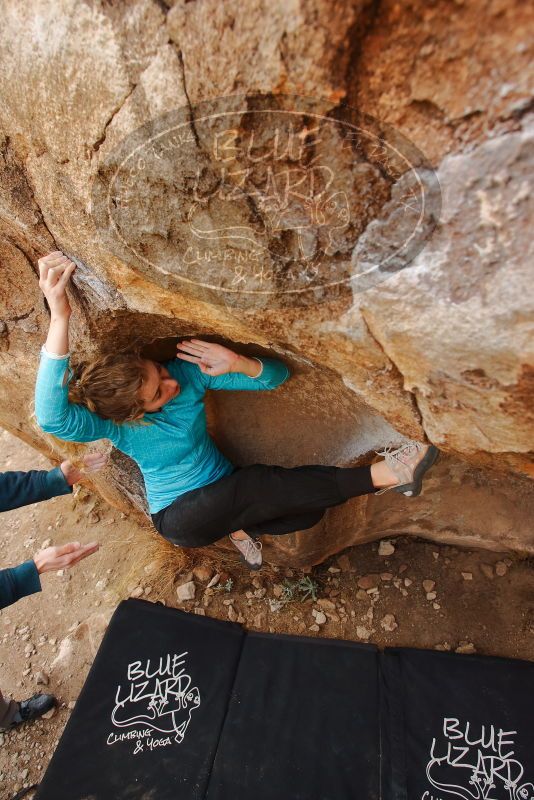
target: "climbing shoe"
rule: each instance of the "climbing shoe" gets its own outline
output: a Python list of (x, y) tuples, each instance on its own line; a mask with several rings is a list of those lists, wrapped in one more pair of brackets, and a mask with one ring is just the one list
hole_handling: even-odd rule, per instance
[(398, 484), (393, 486), (382, 489), (375, 494), (380, 494), (391, 489), (410, 497), (418, 496), (421, 491), (423, 477), (430, 467), (435, 464), (439, 456), (439, 449), (433, 445), (427, 445), (414, 441), (410, 441), (395, 450), (388, 446), (382, 451), (376, 451), (378, 455), (384, 456), (387, 465), (398, 479)]

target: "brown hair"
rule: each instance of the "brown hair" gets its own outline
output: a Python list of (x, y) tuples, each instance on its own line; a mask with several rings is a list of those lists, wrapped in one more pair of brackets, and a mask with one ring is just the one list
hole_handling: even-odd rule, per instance
[(82, 364), (72, 369), (73, 373), (68, 385), (68, 395), (71, 402), (81, 404), (105, 419), (110, 419), (117, 423), (131, 421), (143, 414), (143, 401), (138, 397), (144, 375), (144, 367), (142, 357), (137, 353), (114, 353), (102, 356), (87, 364)]

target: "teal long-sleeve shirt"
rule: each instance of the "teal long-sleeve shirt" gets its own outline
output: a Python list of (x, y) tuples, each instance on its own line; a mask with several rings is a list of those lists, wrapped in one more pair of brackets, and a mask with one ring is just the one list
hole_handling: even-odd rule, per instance
[(0, 610), (14, 603), (24, 597), (41, 591), (41, 586), (39, 574), (36, 566), (34, 560), (29, 560), (15, 567), (0, 570)]
[(118, 424), (103, 418), (81, 405), (70, 403), (68, 399), (68, 356), (60, 357), (48, 355), (43, 348), (37, 378), (35, 400), (36, 419), (42, 429), (62, 439), (78, 442), (87, 442), (107, 438), (120, 450), (136, 461), (143, 475), (150, 513), (154, 514), (171, 504), (179, 495), (217, 480), (232, 472), (234, 468), (230, 461), (221, 453), (207, 432), (204, 396), (207, 389), (226, 390), (271, 390), (282, 384), (291, 374), (285, 364), (277, 359), (261, 358), (262, 370), (257, 378), (251, 378), (241, 373), (232, 373), (214, 377), (203, 374), (197, 365), (178, 358), (165, 362), (164, 366), (180, 385), (180, 392), (157, 412), (146, 413), (141, 421)]

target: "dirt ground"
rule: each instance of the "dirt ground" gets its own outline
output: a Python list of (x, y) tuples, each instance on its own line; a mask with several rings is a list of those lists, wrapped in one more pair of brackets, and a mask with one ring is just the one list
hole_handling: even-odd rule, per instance
[[(400, 538), (353, 547), (308, 572), (273, 567), (252, 574), (236, 559), (222, 566), (209, 561), (194, 568), (194, 573), (176, 575), (175, 585), (159, 579), (153, 539), (138, 524), (82, 489), (78, 493), (2, 514), (1, 566), (12, 566), (30, 558), (44, 543), (59, 544), (74, 540), (101, 542), (100, 552), (65, 573), (48, 573), (42, 577), (43, 591), (0, 612), (0, 688), (5, 695), (24, 700), (38, 690), (55, 693), (60, 705), (52, 717), (0, 735), (0, 800), (8, 800), (23, 787), (39, 782), (67, 721), (113, 610), (119, 601), (129, 595), (164, 601), (167, 605), (218, 618), (235, 620), (252, 629), (366, 641), (382, 647), (392, 645), (456, 650), (534, 660), (534, 573), (532, 561), (513, 554), (458, 549), (414, 539)], [(49, 461), (4, 431), (0, 436), (0, 470), (49, 469)], [(194, 592), (194, 599), (179, 601), (177, 592)]]

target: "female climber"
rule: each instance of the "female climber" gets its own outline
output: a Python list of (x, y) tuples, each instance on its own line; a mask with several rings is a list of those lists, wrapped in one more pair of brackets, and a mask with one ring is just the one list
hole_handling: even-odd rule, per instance
[(48, 302), (51, 316), (48, 336), (42, 349), (36, 387), (35, 408), (37, 421), (43, 430), (67, 441), (86, 442), (106, 438), (138, 464), (143, 476), (152, 520), (159, 533), (177, 546), (204, 547), (228, 535), (250, 569), (259, 569), (262, 563), (261, 544), (257, 537), (263, 534), (279, 535), (312, 527), (321, 519), (326, 509), (356, 496), (393, 489), (411, 497), (420, 493), (423, 476), (436, 460), (439, 451), (433, 446), (412, 441), (395, 450), (384, 449), (384, 459), (370, 466), (346, 467), (311, 465), (288, 468), (259, 464), (242, 467), (233, 465), (217, 448), (207, 431), (204, 398), (206, 390), (273, 390), (289, 377), (289, 369), (278, 358), (247, 358), (224, 346), (197, 339), (184, 340), (177, 345), (177, 357), (162, 364), (134, 353), (105, 355), (74, 371), (69, 368), (69, 323), (71, 311), (66, 288), (76, 265), (58, 250), (39, 260), (40, 286)]

